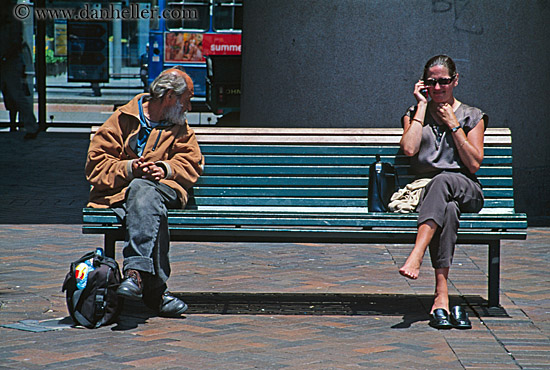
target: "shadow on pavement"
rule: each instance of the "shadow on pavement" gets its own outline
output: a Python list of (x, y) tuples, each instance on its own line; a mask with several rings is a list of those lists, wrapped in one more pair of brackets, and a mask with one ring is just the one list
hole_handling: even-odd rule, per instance
[[(402, 322), (393, 326), (393, 328), (409, 328), (413, 322), (428, 320), (428, 312), (433, 300), (433, 295), (374, 294), (352, 294), (266, 293), (220, 293), (200, 292), (198, 293), (173, 293), (190, 305), (187, 313), (198, 314), (265, 315), (327, 315), (380, 316), (402, 316)], [(468, 307), (470, 316), (492, 316), (507, 317), (508, 315), (503, 308), (493, 309), (487, 309), (487, 301), (480, 296), (474, 295), (467, 296), (450, 296), (450, 306), (461, 305)]]
[[(186, 314), (245, 315), (304, 315), (327, 316), (401, 316), (402, 321), (392, 326), (391, 329), (405, 329), (417, 322), (427, 321), (429, 308), (433, 299), (433, 295), (379, 294), (346, 294), (280, 293), (229, 293), (199, 292), (189, 293), (181, 292), (173, 294), (184, 300), (190, 306)], [(112, 331), (122, 331), (134, 329), (145, 323), (156, 314), (139, 302), (126, 301), (122, 312), (117, 324), (112, 327)], [(464, 305), (471, 317), (490, 316), (509, 317), (505, 310), (501, 308), (491, 311), (487, 310), (487, 301), (481, 297), (476, 295), (462, 296), (450, 296), (451, 305)], [(186, 319), (185, 314), (180, 319)]]
[(6, 132), (0, 134), (0, 146), (3, 152), (0, 161), (0, 171), (2, 175), (0, 181), (0, 194), (2, 194), (2, 207), (0, 207), (0, 224), (80, 224), (82, 217), (82, 209), (86, 204), (89, 190), (89, 186), (85, 178), (84, 169), (89, 141), (89, 133), (40, 133), (35, 140), (24, 141), (22, 132)]

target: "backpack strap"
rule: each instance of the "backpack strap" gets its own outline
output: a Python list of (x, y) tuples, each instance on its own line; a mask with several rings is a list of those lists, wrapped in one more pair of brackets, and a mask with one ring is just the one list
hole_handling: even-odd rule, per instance
[(96, 327), (102, 326), (106, 308), (107, 302), (106, 302), (109, 285), (109, 283), (112, 279), (112, 276), (116, 268), (118, 268), (116, 261), (104, 260), (100, 263), (108, 267), (107, 271), (107, 275), (102, 286), (97, 286), (96, 294), (94, 300), (94, 320), (96, 323)]
[(106, 287), (101, 287), (103, 288), (98, 288), (97, 291), (94, 302), (94, 322), (96, 322), (96, 327), (99, 327), (101, 324), (101, 319), (103, 318), (105, 311), (105, 296), (107, 291)]
[(99, 325), (95, 325), (86, 319), (80, 312), (76, 311), (75, 310), (74, 315), (77, 320), (77, 324), (78, 323), (88, 328), (95, 328), (99, 327)]
[(78, 289), (73, 292), (71, 303), (72, 305), (72, 310), (70, 310), (70, 312), (74, 317), (75, 321), (76, 320), (75, 324), (80, 324), (86, 327), (90, 328), (94, 328), (96, 326), (92, 323), (81, 314), (76, 308), (79, 302), (81, 295), (83, 291)]

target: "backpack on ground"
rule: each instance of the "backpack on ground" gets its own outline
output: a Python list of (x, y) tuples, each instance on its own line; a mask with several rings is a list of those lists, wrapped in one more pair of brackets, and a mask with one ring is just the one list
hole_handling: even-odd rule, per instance
[(69, 313), (75, 324), (81, 325), (88, 328), (95, 328), (115, 322), (122, 308), (122, 300), (117, 296), (116, 291), (122, 280), (120, 270), (116, 260), (103, 256), (103, 249), (99, 248), (94, 252), (88, 253), (70, 265), (70, 270), (67, 274), (61, 291), (66, 292), (66, 300)]

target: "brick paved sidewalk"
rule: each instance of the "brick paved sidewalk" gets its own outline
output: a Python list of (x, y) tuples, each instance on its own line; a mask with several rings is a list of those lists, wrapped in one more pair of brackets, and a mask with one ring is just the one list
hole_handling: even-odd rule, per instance
[[(92, 330), (66, 327), (67, 312), (60, 288), (69, 262), (101, 243), (101, 237), (81, 234), (80, 225), (0, 225), (0, 326), (27, 320), (66, 319), (60, 323), (54, 320), (54, 327), (65, 329), (38, 333), (0, 327), (0, 368), (35, 369), (90, 368), (279, 369), (434, 368), (457, 369), (529, 369), (550, 368), (550, 298), (548, 277), (544, 274), (549, 259), (546, 249), (550, 240), (550, 229), (530, 229), (527, 242), (505, 242), (502, 249), (502, 313), (489, 317), (481, 305), (486, 299), (486, 249), (463, 244), (457, 247), (455, 266), (451, 272), (451, 293), (455, 302), (466, 304), (474, 325), (471, 331), (438, 331), (428, 326), (426, 313), (430, 306), (433, 287), (431, 268), (425, 267), (418, 281), (405, 280), (396, 271), (404, 260), (410, 246), (372, 245), (173, 243), (171, 289), (184, 297), (190, 305), (190, 311), (181, 319), (163, 319), (155, 317), (140, 305), (127, 306), (118, 325)], [(207, 300), (222, 294), (224, 305)]]
[(427, 325), (433, 287), (432, 269), (426, 264), (418, 281), (407, 280), (396, 272), (412, 247), (405, 245), (351, 245), (240, 243), (173, 243), (171, 252), (173, 274), (169, 288), (182, 296), (191, 307), (182, 319), (160, 319), (138, 305), (126, 306), (119, 324), (95, 330), (71, 328), (61, 288), (69, 263), (102, 243), (101, 236), (81, 235), (81, 211), (89, 190), (82, 171), (89, 139), (86, 134), (41, 134), (36, 141), (24, 142), (18, 133), (1, 133), (0, 141), (4, 153), (0, 158), (0, 191), (2, 202), (0, 209), (0, 325), (22, 324), (36, 328), (63, 329), (37, 332), (0, 327), (0, 369), (133, 369), (347, 369), (370, 368), (397, 369), (550, 369), (550, 278), (547, 272), (550, 261), (550, 228), (530, 229), (527, 241), (503, 241), (501, 261), (501, 301), (504, 309), (491, 317), (483, 306), (487, 297), (487, 251), (484, 246), (458, 245), (450, 278), (452, 302), (466, 305), (474, 325), (471, 331), (437, 331)]

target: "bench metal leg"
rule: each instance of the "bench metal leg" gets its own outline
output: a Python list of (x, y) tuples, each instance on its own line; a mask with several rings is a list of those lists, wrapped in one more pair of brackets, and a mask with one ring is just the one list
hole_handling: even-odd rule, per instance
[(500, 276), (500, 240), (498, 240), (489, 242), (489, 255), (488, 259), (489, 281), (489, 289), (488, 293), (489, 297), (489, 307), (499, 307)]
[(115, 258), (115, 250), (116, 240), (115, 235), (108, 233), (105, 234), (104, 245), (105, 255), (108, 257)]

